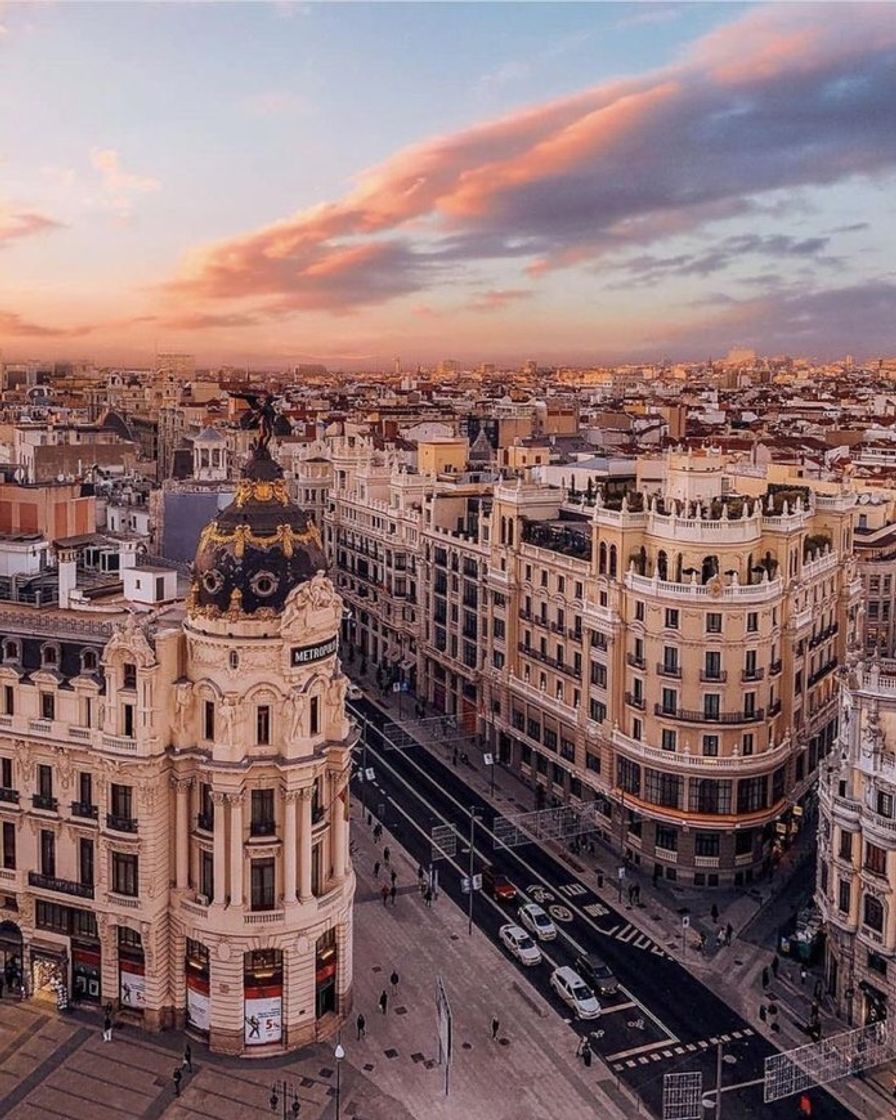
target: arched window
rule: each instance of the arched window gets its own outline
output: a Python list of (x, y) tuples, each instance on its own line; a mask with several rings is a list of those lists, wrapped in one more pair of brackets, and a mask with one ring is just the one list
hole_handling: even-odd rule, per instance
[(96, 651), (91, 649), (84, 649), (81, 654), (81, 671), (87, 673), (93, 672), (97, 669), (98, 660)]
[(16, 661), (20, 660), (20, 645), (18, 641), (13, 639), (5, 640), (3, 647), (4, 655), (4, 661)]
[(41, 651), (42, 663), (44, 667), (56, 668), (59, 662), (59, 651), (57, 645), (48, 643), (43, 646)]
[(668, 558), (665, 550), (660, 550), (657, 555), (656, 568), (657, 574), (659, 579), (665, 581), (668, 579)]
[(232, 670), (236, 670), (239, 666), (239, 655), (237, 651), (231, 650), (229, 656), (229, 665)]
[(705, 556), (702, 563), (701, 580), (703, 584), (707, 583), (719, 573), (719, 563), (717, 555)]
[(609, 577), (616, 577), (618, 570), (618, 555), (617, 546), (614, 544), (610, 546), (609, 553)]
[(878, 932), (883, 932), (884, 918), (884, 912), (882, 903), (875, 897), (867, 893), (864, 898), (863, 921), (866, 926)]
[(599, 561), (598, 568), (599, 574), (606, 574), (607, 568), (607, 547), (605, 542), (601, 542), (599, 546)]

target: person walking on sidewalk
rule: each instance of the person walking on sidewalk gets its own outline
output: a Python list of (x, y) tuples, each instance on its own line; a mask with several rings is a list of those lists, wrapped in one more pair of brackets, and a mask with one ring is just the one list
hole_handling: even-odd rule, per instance
[(390, 892), (390, 889), (387, 884), (384, 883), (381, 888), (381, 894), (384, 908), (387, 904)]
[(761, 977), (762, 986), (764, 990), (768, 988), (770, 982), (769, 971), (768, 967), (763, 967)]
[(778, 977), (780, 965), (780, 959), (776, 951), (772, 959), (771, 966), (773, 974), (776, 980)]
[(417, 872), (417, 878), (418, 886), (422, 893), (423, 889), (423, 885), (425, 876), (425, 872), (422, 865), (418, 865)]
[(396, 904), (397, 890), (396, 886), (394, 881), (389, 890), (389, 895), (391, 902), (393, 908)]
[(427, 886), (427, 887), (424, 893), (424, 900), (425, 904), (428, 908), (432, 908), (433, 898), (433, 893), (431, 887)]
[(399, 975), (394, 968), (390, 976), (390, 981), (393, 997), (397, 995), (397, 990), (399, 982)]
[(491, 1039), (495, 1042), (498, 1038), (498, 1034), (500, 1027), (499, 1019), (494, 1015), (491, 1022)]
[(382, 825), (378, 822), (375, 826), (373, 832), (374, 840), (378, 843), (382, 834)]
[(112, 1039), (113, 1021), (109, 1010), (106, 1010), (103, 1025), (103, 1042), (110, 1042)]
[(812, 1117), (812, 1107), (811, 1100), (807, 1093), (801, 1095), (799, 1102), (797, 1116), (804, 1119)]
[(374, 877), (378, 880), (380, 868), (380, 862), (378, 858), (374, 863), (373, 871), (374, 873)]
[(801, 965), (799, 970), (800, 980), (800, 984), (804, 985), (808, 974), (805, 965)]
[(184, 1046), (182, 1065), (187, 1068), (188, 1072), (192, 1073), (192, 1052), (190, 1044), (188, 1043)]
[(397, 871), (393, 868), (390, 873), (391, 884), (394, 885), (397, 879)]
[(357, 1040), (360, 1040), (366, 1037), (366, 1020), (363, 1013), (359, 1013), (356, 1020), (357, 1036)]
[(179, 1098), (182, 1078), (182, 1070), (180, 1067), (176, 1067), (172, 1074), (173, 1079), (175, 1096)]
[(385, 1016), (387, 1014), (388, 1000), (387, 990), (383, 989), (378, 1002), (381, 1013)]
[(728, 922), (725, 929), (726, 943), (729, 947), (731, 944), (733, 939), (734, 931), (733, 925), (729, 922)]
[(707, 939), (706, 932), (700, 931), (698, 939), (698, 952), (703, 954), (705, 950)]
[(386, 867), (389, 867), (390, 863), (390, 858), (391, 854), (388, 846), (384, 848), (383, 855), (383, 861)]

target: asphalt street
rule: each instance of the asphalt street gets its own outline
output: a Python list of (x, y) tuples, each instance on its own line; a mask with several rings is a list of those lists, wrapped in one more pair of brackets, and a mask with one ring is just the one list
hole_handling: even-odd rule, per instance
[[(479, 813), (474, 829), (473, 873), (490, 864), (508, 876), (518, 891), (517, 900), (502, 904), (481, 892), (473, 894), (473, 921), (497, 943), (499, 926), (516, 919), (519, 906), (526, 901), (540, 902), (559, 930), (556, 938), (539, 944), (545, 961), (531, 968), (514, 963), (522, 977), (546, 997), (578, 1036), (588, 1035), (593, 1051), (639, 1095), (654, 1115), (661, 1116), (664, 1074), (701, 1072), (704, 1096), (711, 1096), (716, 1084), (718, 1043), (722, 1042), (722, 1114), (726, 1120), (795, 1117), (797, 1096), (765, 1105), (761, 1081), (766, 1056), (778, 1052), (745, 1021), (631, 922), (624, 908), (614, 906), (535, 842), (508, 849), (496, 841), (493, 830), (496, 811), (464, 782), (464, 766), (449, 767), (418, 745), (375, 704), (364, 698), (348, 705), (366, 728), (368, 781), (356, 774), (356, 791), (367, 807), (425, 870), (431, 865), (433, 827), (451, 825), (457, 831), (454, 854), (437, 859), (439, 891), (466, 910), (470, 897), (462, 892), (462, 879), (468, 874), (471, 807)], [(602, 1012), (599, 1020), (578, 1021), (554, 992), (548, 980), (554, 966), (571, 965), (580, 951), (593, 952), (607, 962), (621, 984), (616, 996), (600, 997)], [(821, 1089), (811, 1090), (813, 1117), (847, 1120), (854, 1114)]]

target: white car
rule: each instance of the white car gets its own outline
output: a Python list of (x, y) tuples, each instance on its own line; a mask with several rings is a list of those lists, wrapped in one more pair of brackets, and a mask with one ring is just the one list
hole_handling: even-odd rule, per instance
[(541, 951), (526, 931), (519, 926), (509, 922), (499, 929), (499, 938), (512, 955), (523, 965), (530, 966), (539, 964), (543, 959)]
[(362, 690), (357, 684), (349, 683), (347, 687), (346, 694), (348, 700), (356, 701), (362, 699), (364, 695)]
[(578, 1018), (587, 1019), (594, 1019), (599, 1017), (601, 1013), (601, 1006), (591, 990), (574, 970), (566, 965), (555, 969), (551, 974), (550, 983), (559, 997), (571, 1008)]
[(557, 935), (557, 929), (542, 907), (535, 903), (527, 903), (519, 908), (518, 915), (521, 924), (541, 941), (554, 939)]

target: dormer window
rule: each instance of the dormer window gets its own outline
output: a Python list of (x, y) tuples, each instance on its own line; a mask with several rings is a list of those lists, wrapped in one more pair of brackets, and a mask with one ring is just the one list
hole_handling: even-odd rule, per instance
[(21, 657), (20, 643), (16, 640), (9, 639), (3, 642), (3, 658), (5, 662), (9, 662), (20, 661)]
[(41, 652), (42, 660), (42, 667), (54, 669), (58, 667), (59, 659), (59, 648), (54, 644), (45, 644), (42, 648)]
[(81, 670), (85, 673), (90, 673), (96, 671), (98, 662), (97, 652), (95, 650), (87, 649), (82, 651), (81, 656)]
[(124, 663), (122, 667), (122, 687), (125, 689), (135, 690), (137, 686), (137, 672), (136, 665), (132, 663)]

